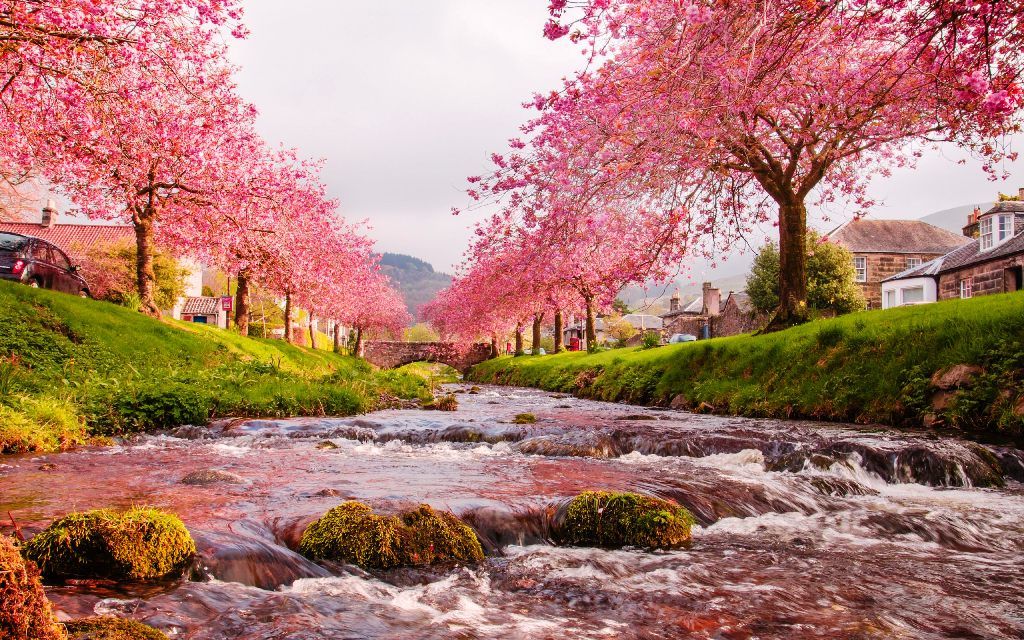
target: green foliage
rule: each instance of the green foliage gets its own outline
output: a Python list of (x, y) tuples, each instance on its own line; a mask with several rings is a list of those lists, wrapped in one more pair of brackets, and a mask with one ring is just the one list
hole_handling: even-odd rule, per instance
[(71, 640), (168, 640), (167, 636), (158, 630), (131, 619), (111, 617), (94, 617), (71, 621), (65, 624)]
[(573, 498), (566, 507), (564, 517), (555, 528), (556, 539), (560, 544), (609, 548), (635, 547), (646, 549), (673, 549), (681, 547), (689, 541), (694, 518), (686, 509), (666, 500), (637, 494), (601, 491), (587, 491)]
[(35, 564), (25, 562), (13, 540), (5, 535), (0, 535), (0, 638), (7, 640), (65, 640), (66, 636), (62, 628), (57, 622), (49, 602), (46, 598)]
[(651, 349), (656, 347), (661, 346), (661, 340), (660, 336), (656, 333), (652, 332), (646, 332), (642, 340), (642, 349)]
[(637, 329), (630, 323), (621, 317), (616, 319), (612, 318), (608, 318), (608, 335), (620, 343), (624, 343), (638, 333)]
[[(929, 418), (992, 437), (1020, 437), (1024, 432), (1024, 343), (1017, 336), (1024, 335), (1024, 292), (893, 309), (869, 311), (817, 321), (772, 334), (735, 336), (691, 343), (675, 344), (651, 350), (629, 349), (596, 354), (566, 353), (531, 359), (500, 358), (477, 365), (466, 377), (473, 382), (530, 386), (607, 401), (699, 407), (719, 413), (764, 417), (817, 419), (919, 428)], [(935, 412), (931, 380), (935, 373), (957, 364), (978, 365), (986, 371), (968, 387), (955, 392), (948, 407)]]
[[(90, 291), (93, 297), (117, 303), (134, 310), (139, 309), (136, 276), (136, 260), (137, 250), (134, 242), (127, 240), (91, 246), (83, 254), (82, 268), (83, 274), (90, 286)], [(184, 268), (171, 255), (158, 250), (153, 256), (153, 266), (155, 277), (155, 300), (160, 309), (170, 309), (185, 292), (185, 281), (190, 272)]]
[(196, 552), (195, 544), (187, 529), (177, 516), (154, 509), (134, 508), (122, 512), (106, 509), (70, 514), (56, 521), (25, 544), (23, 551), (26, 558), (36, 563), (45, 579), (98, 578), (120, 580), (148, 580), (164, 578), (183, 570)]
[(418, 566), (452, 562), (465, 563), (477, 562), (483, 559), (483, 552), (474, 531), (452, 514), (435, 511), (426, 504), (392, 517), (376, 515), (368, 505), (354, 501), (348, 501), (330, 510), (305, 529), (298, 548), (298, 552), (314, 560), (324, 559), (352, 563), (367, 569), (389, 569), (401, 566)]
[(64, 400), (46, 396), (7, 397), (0, 406), (0, 453), (4, 454), (61, 451), (83, 443), (87, 438), (84, 425), (74, 405)]
[(458, 401), (454, 394), (447, 394), (433, 399), (423, 405), (423, 409), (454, 412), (458, 409)]
[(436, 342), (440, 340), (439, 334), (429, 325), (425, 323), (419, 323), (403, 330), (402, 340), (406, 342)]
[[(860, 288), (856, 282), (856, 273), (852, 262), (853, 256), (847, 249), (835, 244), (821, 241), (817, 234), (809, 233), (807, 239), (807, 261), (808, 307), (813, 310), (829, 310), (842, 314), (865, 308), (866, 304)], [(761, 313), (771, 313), (779, 307), (780, 256), (777, 245), (768, 242), (756, 256), (746, 286), (754, 308)]]
[(531, 424), (536, 423), (537, 419), (535, 415), (531, 413), (520, 413), (514, 417), (512, 422), (515, 424)]
[(632, 312), (630, 308), (626, 302), (619, 298), (616, 298), (612, 305), (612, 309), (614, 313), (621, 315), (626, 315)]

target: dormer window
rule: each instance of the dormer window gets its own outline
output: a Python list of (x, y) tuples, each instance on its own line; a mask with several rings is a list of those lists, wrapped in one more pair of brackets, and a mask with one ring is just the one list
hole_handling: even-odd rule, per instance
[(1014, 216), (1010, 215), (998, 215), (997, 244), (1000, 244), (1014, 236)]
[(980, 220), (980, 226), (979, 230), (980, 236), (980, 250), (985, 251), (994, 248), (993, 219), (991, 215)]
[(987, 215), (980, 220), (979, 226), (980, 246), (981, 251), (986, 251), (995, 248), (1010, 239), (1014, 236), (1014, 218), (1013, 214)]

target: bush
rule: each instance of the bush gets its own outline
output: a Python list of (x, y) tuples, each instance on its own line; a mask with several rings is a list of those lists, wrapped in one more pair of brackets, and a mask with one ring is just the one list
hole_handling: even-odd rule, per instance
[(65, 625), (70, 636), (70, 640), (169, 640), (165, 634), (154, 628), (131, 619), (111, 617), (92, 617), (69, 622)]
[(37, 397), (26, 397), (17, 398), (15, 406), (0, 405), (0, 453), (5, 454), (61, 451), (83, 443), (86, 439), (85, 427), (74, 406), (66, 401), (43, 396)]
[(210, 418), (212, 399), (208, 391), (178, 383), (166, 383), (136, 388), (130, 392), (119, 397), (116, 401), (114, 407), (122, 423), (122, 428), (129, 431), (146, 431), (189, 424), (204, 425)]
[(153, 509), (134, 508), (122, 513), (107, 509), (70, 514), (56, 521), (25, 544), (25, 557), (37, 563), (45, 579), (84, 578), (101, 578), (119, 580), (147, 580), (164, 578), (183, 571), (196, 551), (195, 543), (178, 516)]
[(39, 579), (39, 574), (35, 565), (24, 560), (12, 540), (6, 536), (0, 535), (0, 639), (21, 640), (64, 640), (66, 636), (57, 622)]
[(649, 349), (661, 346), (661, 339), (659, 335), (655, 333), (649, 332), (643, 336), (642, 345), (644, 349)]
[(694, 518), (686, 509), (666, 500), (633, 493), (617, 493), (602, 491), (587, 491), (573, 498), (565, 508), (564, 517), (555, 527), (555, 539), (561, 544), (610, 548), (635, 547), (647, 549), (670, 549), (679, 548), (689, 541)]
[(422, 408), (443, 411), (447, 411), (452, 412), (457, 410), (458, 406), (458, 401), (454, 394), (447, 394), (447, 395), (436, 398), (424, 404)]
[(298, 549), (299, 553), (314, 560), (322, 559), (352, 563), (367, 569), (389, 569), (401, 566), (419, 566), (453, 562), (458, 563), (478, 562), (483, 559), (483, 551), (474, 531), (451, 513), (436, 511), (427, 505), (392, 516), (381, 516), (373, 513), (368, 505), (354, 501), (348, 501), (332, 509), (307, 527), (302, 536)]

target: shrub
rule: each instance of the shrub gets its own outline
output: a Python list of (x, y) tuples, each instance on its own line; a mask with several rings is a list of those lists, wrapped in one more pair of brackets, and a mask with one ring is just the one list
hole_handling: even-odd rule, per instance
[(178, 516), (153, 509), (133, 508), (122, 513), (107, 509), (73, 513), (56, 521), (25, 544), (24, 555), (38, 564), (45, 579), (60, 579), (78, 577), (123, 580), (146, 580), (163, 578), (182, 571), (196, 552), (195, 543)]
[(39, 573), (34, 564), (23, 559), (13, 541), (6, 536), (0, 535), (0, 638), (14, 640), (28, 639), (37, 640), (64, 640), (66, 636), (57, 622), (39, 579)]
[(165, 383), (137, 388), (117, 398), (114, 407), (124, 429), (143, 431), (173, 427), (187, 424), (202, 425), (209, 421), (212, 399), (206, 391), (198, 388), (178, 383)]
[(42, 396), (19, 398), (16, 407), (0, 405), (0, 453), (54, 452), (67, 449), (86, 441), (85, 428), (75, 409), (70, 403), (58, 399)]
[(348, 501), (330, 510), (304, 530), (298, 549), (299, 553), (315, 560), (323, 559), (352, 563), (367, 569), (388, 569), (400, 566), (418, 566), (452, 562), (467, 563), (483, 560), (483, 552), (474, 530), (450, 513), (436, 511), (426, 504), (394, 516), (375, 515), (368, 505), (354, 501)]
[(131, 619), (111, 617), (92, 617), (69, 622), (65, 625), (70, 636), (70, 640), (168, 640), (167, 636), (159, 630)]
[(423, 409), (429, 409), (441, 411), (448, 411), (452, 412), (457, 410), (458, 406), (458, 401), (454, 394), (447, 394), (447, 395), (435, 398), (423, 405)]
[(564, 517), (555, 525), (555, 540), (561, 544), (610, 548), (635, 547), (647, 549), (671, 549), (681, 547), (690, 540), (691, 527), (694, 522), (693, 516), (684, 508), (666, 500), (633, 493), (623, 493), (600, 491), (587, 491), (573, 498), (565, 508)]
[(657, 333), (649, 332), (643, 336), (642, 345), (644, 349), (649, 349), (661, 346), (661, 338)]

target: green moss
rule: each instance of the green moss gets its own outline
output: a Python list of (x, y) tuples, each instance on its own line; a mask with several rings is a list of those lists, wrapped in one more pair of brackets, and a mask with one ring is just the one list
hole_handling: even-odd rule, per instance
[(168, 640), (167, 636), (158, 630), (131, 619), (108, 617), (93, 617), (65, 623), (71, 640)]
[(61, 451), (84, 443), (87, 439), (83, 422), (79, 417), (74, 406), (64, 400), (43, 396), (35, 397), (24, 396), (6, 399), (9, 404), (0, 404), (0, 452), (5, 454), (37, 452), (43, 453)]
[(520, 413), (514, 417), (512, 422), (515, 424), (531, 424), (536, 423), (537, 419), (535, 415), (531, 413)]
[(134, 508), (121, 513), (107, 509), (71, 514), (56, 521), (25, 544), (24, 555), (38, 564), (45, 579), (60, 579), (76, 577), (124, 580), (148, 580), (168, 577), (183, 570), (196, 551), (195, 543), (178, 516), (153, 509)]
[(352, 563), (368, 569), (388, 569), (400, 566), (427, 565), (446, 562), (475, 562), (483, 559), (483, 551), (472, 529), (452, 514), (436, 511), (426, 505), (402, 513), (397, 516), (376, 515), (368, 505), (352, 500), (332, 509), (306, 528), (297, 551), (314, 560), (324, 559)]
[(456, 411), (458, 407), (458, 401), (454, 394), (447, 394), (447, 395), (435, 398), (431, 401), (424, 404), (423, 408), (428, 410), (449, 411)]
[(12, 540), (6, 536), (0, 535), (0, 639), (20, 640), (24, 639), (41, 640), (64, 640), (66, 636), (63, 630), (57, 622), (39, 579), (39, 574), (34, 564), (25, 561)]
[(690, 540), (693, 517), (686, 509), (666, 500), (638, 494), (600, 491), (587, 491), (573, 498), (565, 509), (564, 516), (555, 528), (555, 539), (559, 544), (608, 548), (636, 547), (647, 549), (672, 549), (680, 547)]

